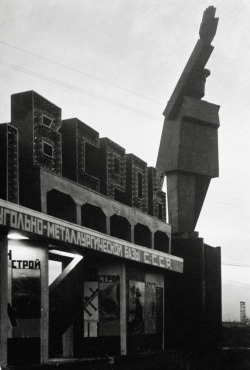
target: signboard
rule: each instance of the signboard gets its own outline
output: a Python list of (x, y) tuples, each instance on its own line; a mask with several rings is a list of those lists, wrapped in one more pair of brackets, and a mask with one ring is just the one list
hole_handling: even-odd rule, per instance
[(175, 256), (130, 243), (86, 228), (81, 226), (57, 219), (53, 217), (24, 207), (0, 200), (0, 225), (26, 232), (28, 232), (56, 240), (85, 248), (94, 250), (131, 260), (182, 273), (183, 271), (183, 259)]

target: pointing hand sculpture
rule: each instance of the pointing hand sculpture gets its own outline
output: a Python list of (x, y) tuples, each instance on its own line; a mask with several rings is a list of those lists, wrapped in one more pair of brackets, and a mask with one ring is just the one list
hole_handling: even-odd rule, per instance
[(210, 45), (216, 33), (218, 24), (218, 18), (215, 18), (216, 7), (210, 6), (204, 12), (200, 29), (199, 34), (201, 40)]

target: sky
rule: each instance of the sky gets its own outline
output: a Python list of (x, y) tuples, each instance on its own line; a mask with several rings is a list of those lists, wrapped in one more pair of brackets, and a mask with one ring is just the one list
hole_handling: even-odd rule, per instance
[(212, 43), (215, 48), (207, 65), (212, 75), (207, 79), (205, 101), (220, 105), (219, 153), (220, 177), (212, 180), (196, 229), (207, 244), (222, 247), (222, 262), (223, 320), (239, 320), (240, 301), (246, 302), (247, 313), (250, 317), (250, 237), (249, 233), (250, 215), (250, 60), (250, 0), (71, 0), (1, 0), (0, 8), (0, 122), (10, 122), (10, 95), (32, 89), (63, 109), (62, 119), (77, 117), (100, 133), (100, 137), (108, 137), (126, 149), (126, 153), (133, 153), (147, 162), (148, 166), (155, 166), (163, 124), (163, 112), (183, 69), (196, 43), (203, 12), (209, 5), (214, 5), (219, 22), (217, 33)]

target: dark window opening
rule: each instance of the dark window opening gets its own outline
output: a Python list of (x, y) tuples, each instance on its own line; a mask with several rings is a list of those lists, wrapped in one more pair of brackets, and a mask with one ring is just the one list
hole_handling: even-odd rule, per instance
[(110, 235), (130, 242), (131, 240), (131, 226), (128, 220), (122, 216), (114, 215), (110, 218)]
[(158, 206), (158, 218), (161, 220), (163, 220), (163, 207), (162, 203), (159, 203)]
[(138, 185), (137, 183), (138, 187), (138, 198), (142, 199), (143, 198), (142, 193), (143, 195), (142, 182), (142, 175), (139, 171), (138, 173)]
[(167, 234), (163, 232), (159, 231), (157, 231), (154, 235), (154, 246), (155, 250), (162, 251), (160, 252), (168, 253), (170, 252), (169, 247), (170, 249), (169, 243), (169, 239)]
[(57, 190), (53, 189), (47, 193), (47, 214), (73, 223), (76, 223), (76, 205), (74, 201), (70, 195), (61, 192)]
[(120, 162), (118, 158), (115, 158), (114, 161), (114, 172), (118, 174), (120, 173)]
[(54, 120), (44, 115), (42, 117), (42, 124), (48, 127), (51, 127), (51, 125), (53, 121)]
[(150, 229), (146, 226), (138, 223), (138, 224), (135, 225), (134, 230), (134, 242), (135, 244), (150, 248), (152, 248), (152, 239), (151, 241), (152, 235)]
[(43, 152), (44, 154), (49, 156), (52, 157), (53, 155), (53, 149), (52, 145), (49, 144), (45, 142), (43, 142)]
[(106, 217), (104, 213), (101, 208), (95, 206), (88, 203), (86, 203), (81, 207), (82, 225), (88, 228), (104, 233), (106, 233)]

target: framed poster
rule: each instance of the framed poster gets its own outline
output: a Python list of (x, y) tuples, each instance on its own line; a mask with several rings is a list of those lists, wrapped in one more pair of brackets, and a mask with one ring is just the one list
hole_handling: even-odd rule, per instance
[(151, 282), (146, 282), (145, 295), (145, 334), (155, 334), (156, 332), (156, 284)]
[(41, 271), (37, 269), (12, 269), (12, 306), (15, 311), (16, 319), (41, 319)]
[(88, 282), (84, 282), (84, 286), (84, 337), (97, 337), (98, 333), (99, 311), (99, 297), (98, 299), (99, 293), (98, 282), (96, 281), (92, 281)]
[(145, 283), (132, 280), (129, 280), (129, 302), (128, 307), (129, 313), (128, 326), (130, 335), (131, 334), (137, 334), (144, 333), (144, 317), (145, 295)]
[(114, 282), (99, 282), (99, 311), (100, 315), (99, 328), (99, 336), (120, 336), (120, 285), (118, 280), (116, 278), (116, 282), (113, 278)]

